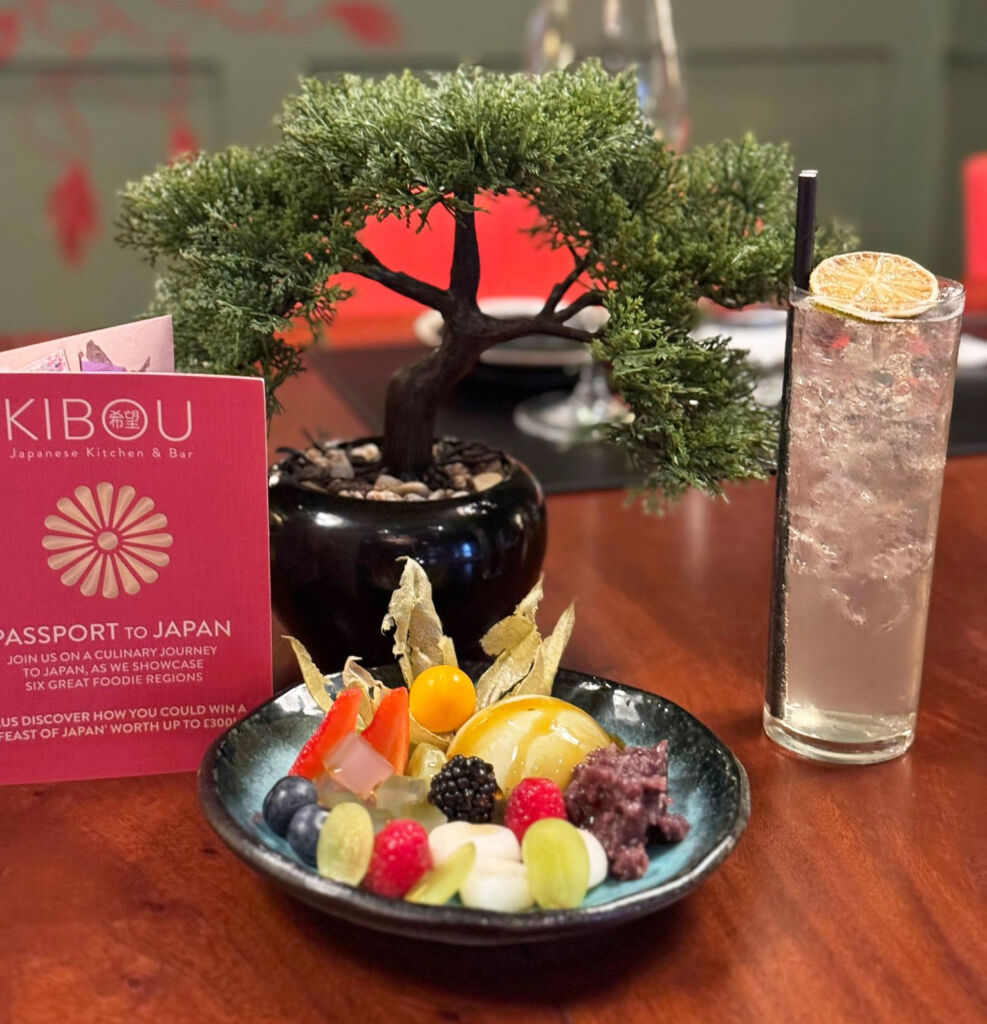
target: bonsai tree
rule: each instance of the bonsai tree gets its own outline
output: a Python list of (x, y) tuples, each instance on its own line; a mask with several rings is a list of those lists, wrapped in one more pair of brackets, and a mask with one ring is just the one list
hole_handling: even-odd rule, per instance
[[(734, 307), (785, 293), (790, 273), (795, 178), (787, 149), (744, 139), (676, 154), (661, 143), (639, 110), (632, 74), (611, 77), (594, 61), (576, 69), (536, 76), (493, 74), (466, 66), (425, 83), (409, 73), (374, 82), (349, 75), (332, 84), (310, 79), (285, 103), (278, 145), (199, 155), (163, 168), (124, 189), (121, 242), (141, 250), (160, 273), (152, 314), (173, 314), (179, 367), (188, 371), (263, 375), (273, 406), (278, 385), (300, 368), (300, 354), (280, 337), (295, 318), (328, 322), (347, 293), (333, 280), (341, 271), (361, 275), (442, 313), (443, 343), (395, 375), (387, 390), (382, 461), (390, 473), (408, 479), (423, 476), (431, 461), (436, 409), (487, 348), (533, 332), (575, 339), (612, 364), (612, 380), (634, 416), (610, 431), (626, 448), (648, 491), (671, 499), (691, 485), (716, 494), (722, 481), (766, 473), (773, 459), (775, 415), (753, 402), (753, 375), (743, 356), (721, 339), (690, 339), (700, 297)], [(487, 195), (520, 194), (538, 209), (543, 244), (571, 252), (572, 270), (552, 288), (535, 316), (499, 319), (483, 313), (476, 302), (482, 265), (475, 226)], [(369, 220), (399, 217), (410, 231), (424, 231), (437, 216), (453, 218), (454, 240), (447, 288), (416, 278), (413, 268), (388, 267), (360, 239)], [(587, 305), (607, 308), (609, 321), (594, 333), (566, 322)], [(841, 240), (832, 233), (816, 241), (820, 256), (835, 250)]]

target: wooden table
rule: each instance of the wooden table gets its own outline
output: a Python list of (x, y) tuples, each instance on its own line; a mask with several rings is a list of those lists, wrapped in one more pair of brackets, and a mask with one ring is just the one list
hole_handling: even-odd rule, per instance
[[(692, 495), (664, 520), (625, 507), (622, 493), (602, 492), (551, 497), (544, 616), (549, 621), (575, 594), (579, 617), (565, 663), (664, 694), (701, 718), (738, 754), (749, 772), (754, 801), (750, 827), (734, 854), (706, 884), (674, 907), (589, 940), (501, 949), (456, 948), (398, 939), (334, 921), (292, 900), (241, 864), (212, 833), (199, 812), (193, 775), (0, 788), (0, 1024), (110, 1024), (114, 1022), (357, 1024), (434, 1021), (501, 1024), (506, 1016), (533, 1024), (646, 1024), (661, 1020), (696, 1022), (974, 1022), (987, 1018), (984, 801), (987, 651), (987, 457), (967, 457), (947, 464), (918, 739), (910, 754), (892, 763), (859, 769), (824, 767), (792, 758), (764, 738), (760, 723), (765, 653), (773, 495), (770, 483), (732, 487), (728, 504)], [(297, 439), (301, 424), (346, 436), (362, 426), (312, 373), (288, 384), (283, 395), (288, 411), (272, 433), (272, 446)], [(291, 672), (279, 656), (278, 675)]]

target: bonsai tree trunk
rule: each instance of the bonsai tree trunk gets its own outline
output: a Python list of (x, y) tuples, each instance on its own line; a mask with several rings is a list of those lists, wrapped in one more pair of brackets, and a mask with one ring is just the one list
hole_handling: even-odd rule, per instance
[(448, 334), (439, 347), (414, 363), (399, 370), (390, 380), (386, 394), (382, 462), (397, 476), (420, 478), (433, 461), (432, 446), (435, 435), (435, 423), (439, 405), (458, 383), (471, 372), (485, 347), (474, 338)]
[(435, 350), (399, 372), (390, 380), (386, 395), (382, 461), (397, 476), (421, 479), (431, 464), (436, 415), (441, 401), (473, 370), (484, 350), (506, 341), (532, 333), (545, 333), (585, 342), (591, 341), (594, 333), (567, 325), (565, 321), (585, 306), (603, 304), (604, 294), (601, 290), (588, 291), (561, 310), (556, 307), (587, 266), (586, 258), (573, 253), (574, 265), (569, 275), (554, 287), (538, 315), (503, 320), (481, 312), (477, 300), (481, 266), (472, 204), (476, 197), (471, 193), (457, 193), (457, 199), (470, 207), (456, 211), (453, 252), (448, 289), (442, 290), (384, 267), (374, 255), (365, 249), (358, 272), (388, 285), (399, 292), (440, 310), (444, 319), (442, 344)]
[(390, 381), (386, 394), (382, 459), (391, 473), (404, 478), (421, 478), (433, 461), (432, 444), (435, 438), (435, 423), (439, 405), (474, 368), (485, 350), (505, 341), (530, 334), (543, 333), (588, 343), (594, 338), (593, 332), (567, 325), (563, 322), (581, 308), (602, 304), (603, 292), (587, 292), (563, 310), (554, 312), (554, 292), (547, 302), (553, 303), (553, 312), (510, 319), (500, 319), (483, 313), (473, 304), (459, 304), (447, 309), (442, 344), (421, 359), (398, 371)]

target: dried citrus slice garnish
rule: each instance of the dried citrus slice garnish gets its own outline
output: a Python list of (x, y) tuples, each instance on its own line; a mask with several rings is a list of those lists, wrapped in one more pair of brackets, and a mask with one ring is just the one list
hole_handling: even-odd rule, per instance
[(940, 297), (938, 281), (932, 273), (910, 259), (895, 254), (872, 252), (853, 252), (830, 257), (820, 263), (810, 275), (809, 291), (827, 306), (866, 319), (917, 317)]

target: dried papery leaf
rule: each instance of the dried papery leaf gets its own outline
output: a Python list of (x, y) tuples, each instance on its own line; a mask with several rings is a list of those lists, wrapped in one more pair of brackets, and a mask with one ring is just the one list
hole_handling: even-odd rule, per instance
[(355, 685), (364, 690), (370, 690), (383, 687), (384, 684), (375, 678), (370, 671), (361, 664), (361, 658), (357, 656), (348, 656), (342, 671), (342, 680), (345, 687)]
[(322, 710), (328, 711), (332, 705), (334, 698), (328, 691), (326, 676), (318, 669), (306, 648), (299, 640), (290, 636), (283, 636), (290, 644), (302, 674), (303, 680), (310, 694)]
[(410, 557), (405, 559), (405, 565), (398, 588), (392, 594), (388, 612), (382, 623), (382, 632), (394, 631), (393, 652), (397, 658), (404, 678), (409, 686), (422, 671), (434, 665), (446, 664), (458, 667), (453, 642), (443, 634), (442, 626), (434, 607), (431, 585), (422, 566)]
[(410, 722), (409, 739), (412, 747), (419, 743), (428, 743), (445, 752), (456, 733), (452, 732), (437, 734), (432, 732), (422, 725), (414, 716), (409, 713)]
[(372, 719), (377, 707), (389, 691), (388, 687), (378, 680), (361, 664), (359, 657), (351, 656), (346, 659), (342, 672), (342, 681), (344, 688), (355, 686), (361, 691), (361, 698), (358, 719), (361, 728), (365, 728)]
[(512, 614), (494, 624), (481, 639), (481, 645), (485, 653), (495, 658), (505, 651), (520, 644), (536, 626), (536, 615), (539, 604), (543, 596), (543, 576), (517, 606)]
[(482, 638), (481, 645), (486, 653), (495, 658), (494, 664), (481, 676), (476, 685), (478, 710), (500, 699), (525, 677), (531, 667), (541, 639), (537, 629), (535, 618), (539, 604), (543, 596), (543, 576), (518, 604), (512, 614), (494, 624)]
[(514, 691), (513, 695), (532, 694), (550, 695), (561, 658), (572, 632), (575, 618), (574, 606), (570, 605), (561, 615), (552, 634), (541, 643), (536, 653), (531, 671)]
[(535, 623), (529, 619), (512, 614), (496, 623), (484, 636), (481, 641), (481, 646), (486, 654), (495, 658), (505, 651), (509, 650), (519, 645), (530, 634), (536, 630)]
[(439, 641), (440, 664), (458, 667), (458, 663), (453, 640), (450, 636), (442, 635)]
[(529, 673), (540, 645), (541, 638), (536, 629), (531, 629), (517, 645), (502, 652), (476, 683), (477, 698), (476, 709), (480, 710), (501, 699)]
[(527, 618), (534, 623), (538, 609), (543, 596), (543, 588), (544, 576), (540, 575), (536, 583), (528, 593), (518, 604), (513, 614)]

